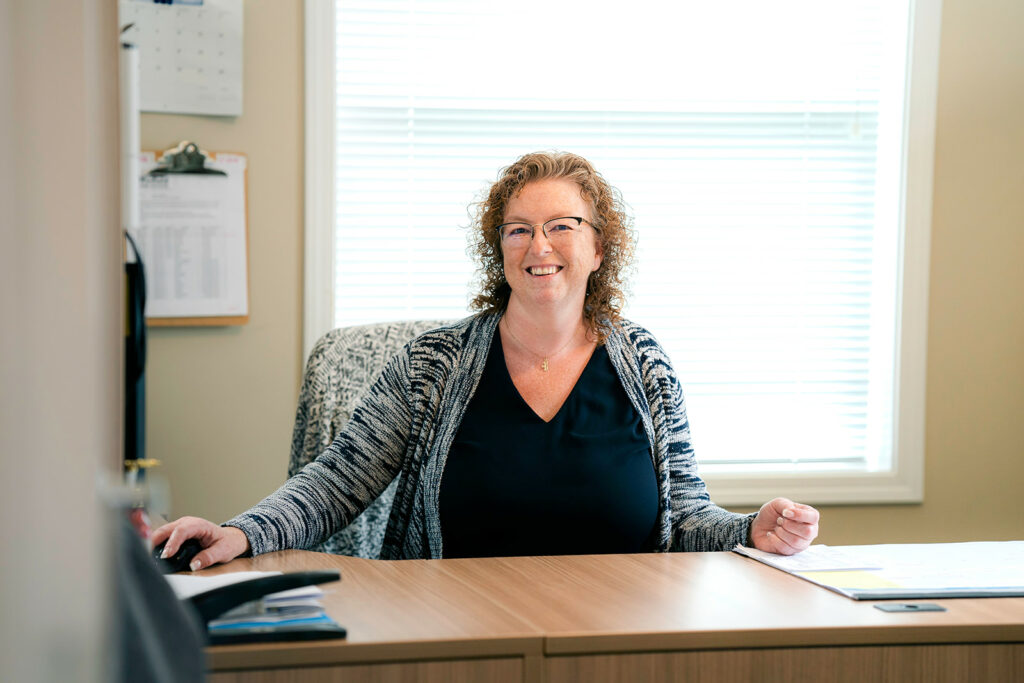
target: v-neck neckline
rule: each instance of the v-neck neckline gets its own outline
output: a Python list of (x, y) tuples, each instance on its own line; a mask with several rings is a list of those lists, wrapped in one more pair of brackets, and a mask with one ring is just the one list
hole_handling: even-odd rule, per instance
[(503, 378), (522, 406), (526, 408), (532, 416), (544, 424), (552, 424), (562, 418), (567, 406), (577, 393), (577, 389), (585, 376), (591, 368), (600, 345), (596, 345), (592, 351), (588, 360), (569, 393), (550, 420), (544, 420), (522, 395), (511, 376), (504, 354), (500, 331), (496, 328), (492, 345), (493, 360), (500, 365)]

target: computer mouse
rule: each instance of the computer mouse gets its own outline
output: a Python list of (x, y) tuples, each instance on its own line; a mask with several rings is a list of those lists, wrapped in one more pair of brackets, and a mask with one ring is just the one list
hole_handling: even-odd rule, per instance
[(153, 548), (153, 557), (161, 564), (166, 574), (188, 570), (192, 560), (203, 548), (201, 543), (195, 538), (184, 541), (178, 551), (173, 556), (166, 558), (161, 557), (166, 541)]

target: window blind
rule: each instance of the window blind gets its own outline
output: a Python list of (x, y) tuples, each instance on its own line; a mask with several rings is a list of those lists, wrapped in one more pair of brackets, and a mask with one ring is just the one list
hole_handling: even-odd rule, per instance
[(346, 325), (393, 319), (463, 317), (475, 286), (467, 245), (468, 205), (494, 181), (498, 169), (524, 153), (547, 148), (585, 155), (622, 193), (636, 222), (637, 258), (626, 315), (654, 332), (668, 352), (683, 384), (697, 452), (706, 471), (875, 471), (891, 465), (899, 242), (899, 168), (908, 10), (905, 2), (680, 3), (670, 10), (644, 1), (604, 12), (571, 3), (552, 8), (540, 3), (338, 1), (336, 5), (335, 325)]

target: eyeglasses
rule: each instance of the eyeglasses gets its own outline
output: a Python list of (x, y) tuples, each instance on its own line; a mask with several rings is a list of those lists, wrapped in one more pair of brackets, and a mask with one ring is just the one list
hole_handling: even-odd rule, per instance
[(588, 224), (597, 231), (597, 227), (592, 223), (581, 217), (562, 217), (551, 219), (542, 224), (533, 225), (523, 222), (510, 222), (498, 226), (497, 230), (501, 238), (502, 244), (507, 248), (521, 247), (530, 244), (534, 237), (536, 227), (540, 227), (548, 240), (554, 244), (563, 244), (572, 241), (581, 230), (584, 223)]

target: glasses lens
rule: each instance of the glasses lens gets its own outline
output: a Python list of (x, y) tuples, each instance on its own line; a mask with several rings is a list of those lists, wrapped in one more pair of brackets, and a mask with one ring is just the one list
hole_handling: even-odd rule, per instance
[(509, 223), (501, 226), (501, 237), (503, 241), (513, 243), (528, 242), (532, 235), (532, 226), (524, 223)]
[(574, 233), (579, 230), (581, 224), (578, 219), (571, 217), (558, 218), (553, 219), (544, 224), (545, 231), (549, 239), (558, 241), (559, 240), (571, 239)]

